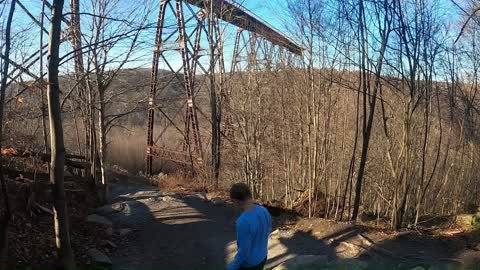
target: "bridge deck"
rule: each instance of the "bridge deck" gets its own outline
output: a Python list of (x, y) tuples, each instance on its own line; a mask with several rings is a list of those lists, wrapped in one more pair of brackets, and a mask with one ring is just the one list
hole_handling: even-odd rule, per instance
[[(214, 11), (220, 19), (246, 30), (253, 32), (263, 37), (274, 44), (281, 46), (287, 49), (291, 52), (297, 55), (301, 55), (303, 50), (299, 45), (257, 16), (242, 6), (231, 0), (213, 0), (213, 7)], [(184, 0), (187, 2), (198, 7), (202, 8), (206, 6), (206, 0)]]

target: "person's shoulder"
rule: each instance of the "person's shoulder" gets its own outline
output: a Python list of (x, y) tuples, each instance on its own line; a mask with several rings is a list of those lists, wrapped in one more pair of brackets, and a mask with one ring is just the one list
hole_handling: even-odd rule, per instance
[(264, 212), (268, 212), (268, 210), (265, 206), (258, 204), (257, 206), (257, 210), (260, 211)]
[(257, 209), (259, 209), (256, 211), (259, 211), (270, 216), (270, 214), (267, 208), (261, 205), (257, 205)]
[(239, 216), (236, 221), (236, 225), (237, 229), (242, 230), (248, 230), (250, 229), (250, 225), (249, 218), (246, 214), (243, 214)]
[(236, 223), (238, 225), (243, 225), (249, 222), (247, 220), (248, 218), (246, 214), (247, 213), (243, 213), (237, 218)]

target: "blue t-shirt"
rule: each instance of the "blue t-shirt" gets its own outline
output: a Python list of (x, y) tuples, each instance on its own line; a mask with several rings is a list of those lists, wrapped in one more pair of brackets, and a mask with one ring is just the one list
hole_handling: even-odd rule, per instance
[(246, 211), (238, 218), (236, 223), (237, 237), (237, 245), (238, 249), (235, 258), (228, 266), (228, 270), (236, 270), (242, 267), (250, 267), (258, 265), (267, 257), (268, 245), (268, 240), (272, 227), (272, 222), (271, 217), (267, 209), (262, 206), (257, 205), (253, 209)]

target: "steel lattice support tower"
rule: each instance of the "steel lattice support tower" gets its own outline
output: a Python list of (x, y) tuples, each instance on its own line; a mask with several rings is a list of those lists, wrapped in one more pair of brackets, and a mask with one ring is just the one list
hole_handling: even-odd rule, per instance
[[(219, 21), (226, 22), (235, 26), (239, 27), (235, 42), (230, 73), (241, 72), (244, 68), (241, 58), (246, 57), (249, 70), (255, 71), (266, 67), (264, 59), (258, 59), (268, 54), (262, 49), (269, 42), (274, 46), (290, 52), (299, 55), (302, 49), (289, 39), (241, 6), (230, 0), (161, 0), (158, 17), (152, 65), (150, 89), (148, 103), (147, 144), (147, 174), (152, 175), (154, 158), (158, 158), (186, 165), (196, 170), (203, 166), (204, 157), (199, 114), (206, 116), (196, 104), (196, 97), (202, 87), (216, 88), (218, 83), (216, 77), (220, 77), (220, 86), (224, 83), (223, 75), (225, 71), (223, 37), (219, 28)], [(179, 111), (173, 116), (165, 111), (166, 102), (160, 102), (158, 96), (172, 81), (176, 81), (180, 84), (184, 94), (185, 113), (183, 117), (183, 128), (178, 122)], [(167, 130), (173, 126), (183, 139), (182, 145), (177, 145), (171, 140), (158, 145), (159, 139), (166, 136)], [(222, 134), (226, 139), (233, 137), (233, 127), (231, 115), (227, 112), (222, 128)], [(160, 82), (160, 64), (167, 68), (174, 78)], [(229, 91), (221, 88), (220, 95), (223, 101), (221, 107), (229, 107)], [(164, 119), (166, 127), (159, 129), (156, 113), (162, 114), (160, 119)], [(167, 18), (174, 19), (174, 24), (166, 24)], [(181, 69), (175, 69), (174, 65), (181, 61)], [(174, 29), (173, 33), (166, 33), (166, 29)], [(210, 47), (209, 53), (205, 53), (205, 47)], [(169, 59), (167, 55), (174, 56), (176, 60)], [(201, 61), (200, 58), (207, 58), (211, 61)], [(210, 27), (205, 26), (207, 20)]]
[[(154, 157), (170, 160), (195, 167), (202, 163), (203, 157), (202, 143), (200, 135), (197, 112), (195, 104), (195, 76), (200, 56), (200, 40), (202, 36), (202, 28), (204, 21), (204, 13), (201, 9), (198, 13), (194, 13), (190, 8), (192, 15), (187, 21), (184, 14), (183, 0), (161, 0), (160, 5), (152, 66), (151, 81), (149, 99), (147, 135), (147, 173), (152, 174)], [(177, 149), (170, 149), (155, 146), (156, 140), (154, 139), (155, 113), (159, 108), (156, 99), (158, 90), (159, 70), (159, 62), (162, 58), (177, 80), (181, 80), (182, 87), (185, 93), (186, 103), (185, 122), (184, 131), (176, 127), (181, 132), (184, 139), (184, 144), (181, 152)], [(164, 30), (166, 15), (169, 9), (176, 22), (175, 31), (166, 36)], [(174, 70), (164, 54), (169, 52), (173, 52), (177, 53), (182, 64), (181, 70)], [(186, 30), (186, 22), (194, 19), (198, 22), (192, 34), (188, 34)], [(171, 125), (176, 125), (170, 118)], [(195, 39), (192, 45), (190, 39)], [(164, 117), (168, 117), (163, 111)]]

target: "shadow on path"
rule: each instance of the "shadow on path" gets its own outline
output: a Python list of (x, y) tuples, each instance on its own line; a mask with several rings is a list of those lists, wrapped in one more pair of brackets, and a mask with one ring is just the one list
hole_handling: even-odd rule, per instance
[[(225, 269), (226, 262), (230, 260), (235, 253), (235, 220), (240, 213), (225, 204), (216, 204), (207, 201), (199, 195), (183, 196), (161, 192), (147, 185), (119, 185), (112, 188), (112, 202), (122, 204), (122, 210), (108, 216), (117, 227), (127, 227), (135, 231), (129, 243), (116, 251), (113, 255), (113, 269), (158, 269), (187, 270)], [(359, 239), (358, 234), (368, 231), (364, 227), (352, 225), (339, 226), (318, 236), (313, 230), (304, 232), (280, 229), (273, 234), (269, 242), (269, 259), (266, 265), (272, 267), (298, 255), (326, 255), (331, 262), (351, 263), (353, 260), (339, 258), (338, 247), (345, 243), (358, 243)], [(411, 269), (417, 266), (425, 266), (427, 270), (436, 261), (426, 261), (425, 258), (439, 259), (437, 263), (450, 267), (448, 263), (442, 262), (438, 256), (453, 256), (459, 254), (460, 250), (453, 246), (442, 249), (445, 253), (422, 251), (422, 246), (438, 245), (442, 242), (425, 243), (423, 238), (406, 240), (398, 237), (390, 240), (378, 243), (374, 246), (362, 249), (357, 262), (369, 262), (369, 269)], [(398, 256), (390, 256), (378, 252), (378, 248), (398, 252)], [(326, 268), (329, 269), (358, 269), (347, 266), (343, 268)], [(434, 268), (438, 269), (456, 269), (454, 268)]]
[(112, 193), (118, 196), (113, 201), (124, 204), (123, 210), (108, 217), (117, 225), (134, 229), (135, 233), (127, 246), (121, 248), (113, 255), (114, 269), (224, 269), (225, 261), (224, 249), (227, 244), (235, 239), (235, 231), (234, 224), (236, 213), (227, 207), (216, 207), (195, 196), (187, 197), (164, 194), (147, 186), (143, 189), (137, 186), (133, 190), (120, 186), (120, 193), (114, 186)]

